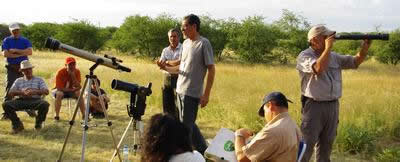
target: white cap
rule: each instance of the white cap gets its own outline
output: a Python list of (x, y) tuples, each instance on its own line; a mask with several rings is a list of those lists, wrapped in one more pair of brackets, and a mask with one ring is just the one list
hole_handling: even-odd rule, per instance
[(337, 32), (335, 31), (329, 30), (328, 28), (323, 25), (318, 25), (314, 26), (309, 30), (308, 35), (308, 41), (309, 43), (311, 39), (317, 36), (323, 34), (321, 35), (326, 35), (328, 36), (333, 34)]
[(20, 29), (20, 27), (18, 23), (11, 23), (9, 26), (9, 30), (12, 31), (18, 29)]
[(20, 65), (20, 69), (22, 70), (31, 68), (35, 67), (27, 60), (25, 60), (21, 62)]

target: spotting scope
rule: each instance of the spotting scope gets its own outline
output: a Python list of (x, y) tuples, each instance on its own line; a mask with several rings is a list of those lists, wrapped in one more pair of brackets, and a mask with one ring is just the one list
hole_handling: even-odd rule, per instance
[(373, 40), (389, 40), (389, 34), (384, 34), (378, 33), (380, 34), (336, 34), (335, 37), (336, 40), (366, 40), (364, 39)]

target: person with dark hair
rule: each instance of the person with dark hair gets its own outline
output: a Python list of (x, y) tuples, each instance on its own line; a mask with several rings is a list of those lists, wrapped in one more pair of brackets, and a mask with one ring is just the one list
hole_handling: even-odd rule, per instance
[[(26, 38), (21, 35), (21, 29), (19, 23), (11, 23), (9, 26), (9, 30), (12, 36), (7, 37), (3, 40), (2, 47), (2, 53), (6, 59), (6, 84), (4, 102), (11, 100), (8, 93), (15, 80), (20, 77), (23, 77), (23, 73), (20, 70), (20, 63), (25, 60), (29, 60), (28, 57), (32, 55), (32, 43)], [(34, 111), (27, 110), (26, 112), (32, 117), (36, 116)], [(2, 119), (9, 119), (4, 112)]]
[(105, 117), (104, 112), (101, 106), (100, 99), (103, 98), (104, 105), (106, 110), (108, 109), (108, 104), (110, 101), (110, 100), (107, 96), (106, 92), (101, 88), (100, 87), (100, 81), (97, 77), (96, 79), (97, 81), (99, 86), (98, 89), (100, 91), (100, 95), (98, 94), (96, 90), (96, 86), (94, 82), (92, 82), (90, 94), (85, 94), (85, 97), (89, 97), (90, 99), (89, 113), (94, 117), (92, 118), (103, 118)]
[(259, 116), (264, 117), (268, 123), (262, 128), (248, 144), (246, 143), (253, 134), (250, 130), (243, 128), (240, 129), (235, 132), (235, 151), (238, 162), (263, 161), (271, 161), (294, 162), (297, 160), (297, 150), (302, 136), (299, 128), (297, 127), (296, 122), (291, 119), (288, 112), (288, 102), (291, 102), (280, 92), (272, 92), (264, 97), (262, 106), (260, 107), (258, 112)]
[[(169, 113), (174, 116), (178, 118), (178, 111), (176, 108), (175, 102), (176, 94), (175, 96), (176, 85), (178, 77), (178, 73), (171, 73), (163, 70), (164, 76), (163, 83), (162, 92), (163, 112), (165, 113)], [(180, 58), (182, 50), (182, 46), (180, 42), (179, 43), (180, 37), (179, 30), (175, 28), (168, 30), (169, 46), (163, 49), (161, 56), (159, 60), (159, 61), (165, 63), (167, 67), (168, 66), (174, 66), (179, 65), (180, 61)]]
[(182, 162), (186, 161), (191, 162), (206, 162), (202, 155), (198, 152), (192, 149), (192, 144), (191, 140), (190, 131), (186, 126), (177, 119), (169, 114), (154, 114), (151, 118), (147, 128), (146, 128), (144, 137), (142, 157), (142, 161), (155, 162)]
[[(199, 103), (202, 108), (208, 104), (211, 91), (215, 76), (215, 67), (212, 47), (210, 41), (206, 38), (200, 35), (200, 21), (199, 17), (193, 14), (189, 15), (184, 17), (181, 28), (186, 40), (183, 42), (183, 46), (181, 58), (179, 66), (167, 66), (163, 63), (158, 63), (160, 68), (170, 72), (179, 73), (176, 90), (177, 94), (176, 101), (179, 113), (180, 120), (189, 128), (192, 135), (193, 144), (198, 151), (204, 155), (207, 145), (204, 138), (195, 122), (197, 117)], [(207, 78), (204, 91), (203, 92), (203, 87), (206, 74), (207, 74)]]
[(371, 40), (364, 40), (361, 46), (360, 50), (356, 56), (345, 55), (341, 55), (334, 52), (332, 50), (335, 39), (335, 31), (330, 30), (323, 25), (316, 25), (309, 30), (308, 35), (309, 48), (301, 52), (297, 58), (297, 64), (296, 68), (299, 72), (301, 83), (302, 120), (301, 129), (304, 136), (304, 141), (309, 147), (306, 148), (302, 161), (307, 162), (310, 160), (316, 145), (316, 161), (321, 162), (329, 162), (333, 144), (337, 134), (337, 129), (339, 121), (339, 99), (342, 95), (342, 75), (341, 73), (343, 69), (356, 69), (364, 60), (371, 44)]

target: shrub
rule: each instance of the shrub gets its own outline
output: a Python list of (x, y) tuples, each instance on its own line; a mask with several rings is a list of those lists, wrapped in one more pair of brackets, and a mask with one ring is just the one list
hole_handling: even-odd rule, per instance
[(376, 156), (377, 161), (382, 162), (400, 162), (400, 147), (396, 147), (398, 148), (389, 148), (382, 151), (381, 153), (377, 154), (377, 158)]
[(344, 126), (343, 127), (339, 133), (339, 136), (337, 140), (337, 143), (339, 147), (339, 150), (351, 153), (351, 154), (362, 153), (373, 153), (375, 150), (375, 141), (376, 137), (368, 131), (368, 129), (356, 126), (353, 124), (348, 124)]

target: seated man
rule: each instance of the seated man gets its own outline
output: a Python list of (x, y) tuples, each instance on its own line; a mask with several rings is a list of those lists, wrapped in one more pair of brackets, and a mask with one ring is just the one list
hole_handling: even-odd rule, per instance
[[(76, 69), (76, 62), (74, 58), (70, 57), (68, 57), (67, 59), (66, 57), (65, 67), (59, 70), (58, 71), (56, 75), (56, 83), (55, 87), (52, 91), (52, 94), (55, 98), (55, 109), (56, 115), (54, 118), (56, 121), (60, 120), (59, 116), (61, 105), (61, 100), (64, 98), (73, 98), (78, 99), (79, 95), (80, 95), (81, 83), (81, 78), (79, 69)], [(78, 103), (79, 105), (82, 116), (82, 120), (84, 118), (85, 110), (83, 99)]]
[(48, 95), (49, 91), (43, 79), (33, 76), (33, 65), (27, 60), (21, 61), (21, 66), (20, 70), (24, 76), (17, 79), (12, 85), (8, 94), (11, 99), (15, 96), (18, 96), (18, 98), (4, 102), (2, 106), (3, 106), (4, 111), (11, 121), (12, 125), (12, 133), (17, 133), (23, 130), (24, 128), (23, 124), (17, 116), (16, 111), (25, 110), (25, 109), (38, 110), (38, 115), (36, 116), (35, 129), (38, 130), (42, 128), (42, 122), (45, 121), (48, 111), (49, 103), (42, 99), (42, 95)]
[[(104, 118), (105, 116), (102, 108), (100, 102), (100, 97), (102, 97), (105, 105), (105, 109), (108, 109), (108, 104), (110, 101), (110, 100), (107, 96), (106, 92), (103, 89), (99, 88), (98, 88), (101, 94), (99, 97), (99, 95), (96, 90), (96, 87), (94, 82), (93, 82), (91, 87), (91, 91), (90, 94), (86, 94), (85, 97), (89, 96), (90, 98), (90, 107), (89, 112), (92, 114), (93, 118)], [(100, 80), (96, 78), (97, 81), (100, 88)]]
[(260, 116), (264, 117), (268, 123), (263, 127), (261, 131), (257, 133), (253, 139), (247, 144), (244, 142), (253, 134), (250, 130), (243, 128), (240, 129), (235, 132), (235, 151), (238, 162), (261, 161), (276, 161), (295, 162), (297, 157), (297, 151), (301, 137), (301, 133), (295, 122), (290, 117), (288, 113), (288, 101), (290, 102), (281, 92), (273, 92), (264, 97), (263, 103), (258, 112)]

